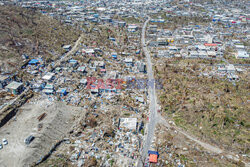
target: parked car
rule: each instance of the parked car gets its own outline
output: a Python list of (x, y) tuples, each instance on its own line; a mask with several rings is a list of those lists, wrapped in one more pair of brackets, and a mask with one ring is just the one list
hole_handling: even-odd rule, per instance
[(34, 136), (30, 135), (29, 137), (24, 140), (26, 141), (24, 141), (26, 145), (28, 145), (36, 138)]
[(2, 146), (4, 145), (0, 144), (0, 150), (4, 147)]
[(7, 145), (8, 143), (7, 139), (2, 139), (2, 141), (3, 145)]

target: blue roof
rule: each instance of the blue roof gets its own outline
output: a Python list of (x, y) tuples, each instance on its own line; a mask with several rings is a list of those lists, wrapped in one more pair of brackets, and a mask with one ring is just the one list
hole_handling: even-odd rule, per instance
[(61, 89), (62, 94), (63, 93), (66, 92), (66, 89)]
[(153, 151), (149, 150), (148, 153), (149, 154), (157, 154), (155, 155), (159, 156), (159, 153), (157, 151)]
[(68, 61), (71, 63), (76, 63), (78, 61), (76, 60), (72, 59)]
[(29, 61), (29, 64), (35, 64), (39, 63), (39, 60), (35, 59), (33, 59)]

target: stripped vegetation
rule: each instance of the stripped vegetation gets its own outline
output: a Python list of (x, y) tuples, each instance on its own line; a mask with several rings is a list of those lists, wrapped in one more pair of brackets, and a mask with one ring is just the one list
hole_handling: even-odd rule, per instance
[(72, 31), (72, 27), (64, 25), (58, 21), (54, 19), (44, 16), (38, 11), (34, 9), (27, 9), (19, 7), (9, 6), (0, 6), (0, 59), (2, 63), (0, 64), (1, 68), (14, 68), (18, 65), (21, 65), (20, 62), (22, 59), (21, 55), (26, 54), (32, 57), (42, 56), (42, 57), (51, 61), (64, 52), (62, 49), (62, 45), (68, 44), (72, 44), (79, 37), (80, 31), (76, 30), (76, 29)]
[(173, 64), (172, 60), (167, 61), (156, 69), (158, 76), (163, 82), (164, 91), (160, 92), (159, 98), (166, 116), (172, 118), (177, 126), (179, 126), (187, 130), (200, 137), (201, 139), (208, 140), (213, 144), (215, 144), (229, 150), (233, 150), (240, 153), (245, 154), (249, 154), (249, 135), (248, 130), (250, 126), (249, 123), (249, 115), (248, 113), (249, 109), (248, 100), (249, 96), (248, 92), (249, 88), (248, 77), (244, 80), (237, 82), (235, 86), (228, 81), (212, 77), (210, 78), (198, 76), (202, 68), (197, 64), (186, 63), (187, 60), (180, 60), (177, 64)]

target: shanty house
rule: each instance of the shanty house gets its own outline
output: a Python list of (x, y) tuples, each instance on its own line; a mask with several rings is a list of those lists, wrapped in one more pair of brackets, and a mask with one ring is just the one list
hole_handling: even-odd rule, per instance
[(30, 60), (28, 64), (31, 65), (35, 65), (39, 64), (39, 60), (35, 59), (31, 59), (33, 60)]
[(128, 29), (127, 27), (128, 31), (129, 32), (136, 32), (138, 29), (139, 28), (135, 25), (128, 25)]
[(63, 48), (64, 49), (67, 51), (70, 51), (71, 49), (71, 45), (64, 45)]
[(80, 81), (80, 84), (87, 85), (87, 79), (83, 78), (85, 79), (81, 79)]
[(5, 76), (1, 75), (0, 78), (0, 89), (2, 89), (7, 85), (10, 80), (10, 77), (9, 76)]
[(209, 51), (207, 52), (208, 56), (209, 57), (216, 58), (216, 52), (214, 51)]
[(69, 60), (69, 63), (71, 67), (76, 67), (78, 63), (78, 61), (73, 59)]
[(6, 86), (6, 89), (11, 93), (15, 95), (16, 95), (20, 94), (23, 90), (24, 86), (23, 88), (23, 83), (18, 82), (14, 81), (12, 82)]
[(117, 59), (117, 53), (113, 52), (111, 55), (113, 59)]
[(90, 55), (91, 55), (95, 53), (94, 49), (83, 49), (82, 52), (87, 54)]
[(236, 56), (237, 59), (245, 59), (249, 58), (249, 57), (248, 53), (244, 50), (238, 50)]
[(226, 66), (226, 69), (227, 73), (235, 73), (236, 70), (233, 64), (230, 64)]
[(85, 66), (82, 66), (78, 67), (77, 71), (80, 72), (85, 73), (86, 71), (86, 67)]
[(55, 73), (49, 72), (41, 78), (44, 80), (47, 81), (52, 81), (54, 79)]
[(124, 59), (126, 66), (133, 66), (133, 58), (125, 58), (125, 61)]
[(140, 72), (145, 73), (146, 71), (146, 65), (143, 63), (139, 63), (138, 62), (137, 67), (139, 71)]
[(159, 154), (157, 151), (153, 151), (149, 150), (148, 152), (149, 156), (149, 162), (152, 163), (157, 163), (158, 159), (157, 161)]
[(119, 22), (118, 23), (119, 28), (120, 27), (124, 27), (126, 24), (126, 22), (121, 21)]
[(65, 88), (59, 88), (56, 93), (60, 95), (60, 96), (64, 96), (67, 95), (67, 92)]
[(199, 54), (199, 58), (208, 58), (207, 52), (205, 51), (200, 51)]
[(51, 84), (47, 84), (44, 88), (42, 92), (48, 95), (49, 95), (53, 94), (54, 90), (54, 86)]

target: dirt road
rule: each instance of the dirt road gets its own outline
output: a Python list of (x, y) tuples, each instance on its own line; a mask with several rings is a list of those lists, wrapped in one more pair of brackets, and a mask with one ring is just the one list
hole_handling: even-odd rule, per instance
[[(159, 114), (157, 116), (160, 123), (169, 128), (174, 128), (177, 132), (182, 134), (190, 140), (191, 140), (198, 144), (208, 151), (209, 152), (217, 154), (221, 154), (230, 159), (234, 161), (240, 161), (240, 159), (233, 153), (225, 151), (219, 147), (213, 146), (210, 144), (202, 141), (195, 137), (191, 135), (186, 132), (185, 132), (181, 129), (173, 125), (170, 125), (166, 119), (164, 118)], [(250, 167), (250, 163), (249, 162), (245, 162), (243, 161), (246, 167)]]
[(67, 53), (66, 54), (65, 56), (61, 57), (61, 59), (60, 59), (55, 63), (54, 67), (56, 67), (60, 65), (62, 61), (66, 60), (68, 57), (77, 51), (78, 46), (80, 43), (84, 35), (85, 34), (82, 34), (75, 43), (72, 49)]

